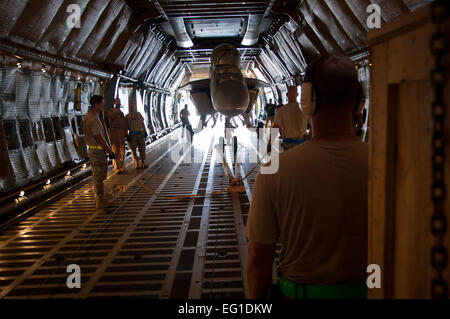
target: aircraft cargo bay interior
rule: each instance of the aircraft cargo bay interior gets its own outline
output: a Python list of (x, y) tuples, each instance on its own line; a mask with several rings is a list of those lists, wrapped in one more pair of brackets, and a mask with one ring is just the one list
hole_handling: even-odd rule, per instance
[[(239, 0), (198, 1), (194, 0), (35, 0), (1, 1), (0, 6), (0, 287), (0, 299), (70, 299), (101, 298), (237, 300), (348, 299), (448, 299), (450, 274), (447, 258), (450, 241), (448, 234), (450, 167), (449, 119), (450, 1), (392, 0)], [(178, 313), (190, 313), (188, 303)]]

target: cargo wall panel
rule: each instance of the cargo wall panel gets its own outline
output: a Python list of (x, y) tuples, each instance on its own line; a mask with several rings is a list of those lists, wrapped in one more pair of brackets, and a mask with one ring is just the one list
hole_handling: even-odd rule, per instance
[(53, 142), (49, 142), (51, 143), (47, 143), (48, 156), (51, 164), (52, 168), (57, 168), (61, 166), (61, 162), (56, 144)]
[(20, 149), (9, 150), (9, 155), (10, 161), (14, 171), (14, 174), (16, 178), (16, 183), (20, 185), (25, 183), (28, 179), (29, 178), (28, 169), (25, 162), (23, 155), (22, 149), (18, 148)]
[(36, 148), (34, 146), (30, 146), (23, 149), (23, 155), (26, 165), (29, 176), (29, 178), (35, 178), (41, 175), (41, 168), (39, 164), (39, 159), (36, 152)]
[(40, 97), (41, 91), (41, 77), (39, 73), (32, 72), (30, 76), (30, 82), (28, 94), (28, 99), (30, 119), (34, 122), (39, 121), (41, 118)]
[(40, 93), (41, 91), (40, 98), (40, 105), (41, 117), (43, 118), (47, 117), (51, 117), (51, 94), (50, 96), (51, 88), (51, 79), (49, 76), (45, 75), (41, 75), (41, 84)]
[(58, 156), (60, 160), (61, 163), (71, 162), (71, 158), (65, 143), (64, 139), (57, 141), (55, 142), (58, 153)]
[(29, 117), (28, 95), (30, 84), (30, 78), (29, 74), (24, 74), (24, 72), (18, 71), (16, 74), (15, 104), (16, 112), (20, 118)]
[(76, 150), (75, 143), (74, 143), (72, 131), (70, 127), (66, 127), (65, 129), (64, 127), (64, 138), (67, 150), (72, 161), (76, 161), (80, 160), (79, 156)]
[(52, 162), (50, 160), (49, 154), (47, 148), (47, 143), (44, 141), (37, 141), (35, 142), (36, 146), (36, 150), (37, 156), (39, 160), (40, 165), (45, 173), (46, 173), (50, 172), (53, 168)]

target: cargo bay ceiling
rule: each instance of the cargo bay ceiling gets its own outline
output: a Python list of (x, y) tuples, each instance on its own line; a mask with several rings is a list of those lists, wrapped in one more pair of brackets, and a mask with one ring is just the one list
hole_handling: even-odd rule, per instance
[[(367, 18), (367, 7), (372, 3), (381, 7), (381, 23), (386, 23), (405, 13), (412, 11), (430, 1), (404, 0), (305, 0), (301, 1), (287, 0), (272, 1), (254, 0), (226, 0), (204, 1), (176, 0), (169, 1), (159, 0), (26, 0), (9, 1), (2, 0), (0, 7), (2, 14), (0, 22), (0, 51), (10, 56), (44, 62), (50, 65), (104, 77), (120, 74), (125, 78), (154, 88), (174, 91), (181, 83), (193, 78), (206, 77), (212, 48), (223, 42), (235, 44), (241, 55), (242, 67), (247, 70), (257, 66), (268, 83), (275, 84), (285, 82), (300, 75), (309, 61), (319, 55), (331, 52), (343, 52), (355, 58), (363, 57), (366, 48)], [(75, 11), (71, 5), (76, 5), (80, 13), (79, 27), (69, 28), (68, 23)]]

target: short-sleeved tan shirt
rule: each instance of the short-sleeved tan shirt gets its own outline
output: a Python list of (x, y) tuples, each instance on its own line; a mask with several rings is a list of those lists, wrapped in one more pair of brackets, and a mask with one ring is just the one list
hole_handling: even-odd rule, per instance
[(278, 109), (276, 113), (275, 112), (274, 124), (281, 128), (282, 136), (284, 138), (302, 138), (306, 134), (307, 124), (307, 115), (303, 114), (300, 108), (298, 103), (291, 102)]
[(97, 114), (89, 112), (85, 115), (83, 122), (85, 131), (85, 136), (86, 142), (88, 146), (99, 146), (94, 136), (99, 134), (101, 135), (103, 139), (105, 139), (103, 126)]
[(282, 245), (279, 269), (284, 277), (295, 282), (307, 284), (320, 284), (340, 282), (360, 282), (367, 278), (366, 269), (367, 265), (368, 179), (368, 145), (356, 140), (347, 142), (334, 142), (330, 143), (310, 141), (279, 155), (279, 168), (277, 173), (269, 175), (258, 174), (254, 186), (251, 205), (246, 227), (246, 233), (249, 241), (265, 244), (273, 244), (279, 240)]
[(135, 131), (138, 132), (144, 130), (145, 130), (145, 128), (143, 124), (144, 120), (144, 119), (140, 113), (138, 112), (134, 112), (126, 115), (125, 117), (127, 124), (127, 129), (131, 131)]
[(114, 107), (109, 110), (108, 113), (109, 127), (114, 130), (125, 130), (126, 128), (126, 124), (125, 117), (122, 111), (118, 108)]

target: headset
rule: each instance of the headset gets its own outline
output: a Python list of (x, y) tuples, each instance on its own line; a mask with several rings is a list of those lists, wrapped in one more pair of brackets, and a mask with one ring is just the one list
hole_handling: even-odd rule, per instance
[[(313, 81), (313, 77), (316, 69), (324, 60), (329, 55), (325, 55), (313, 62), (307, 67), (304, 80), (301, 86), (301, 108), (303, 112), (308, 116), (312, 116), (318, 113), (319, 108), (318, 106), (315, 85)], [(365, 106), (365, 100), (364, 91), (362, 85), (358, 80), (358, 96), (353, 113), (355, 115), (360, 115)]]

